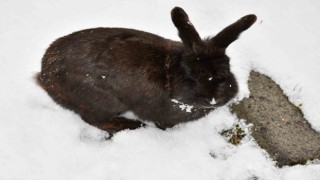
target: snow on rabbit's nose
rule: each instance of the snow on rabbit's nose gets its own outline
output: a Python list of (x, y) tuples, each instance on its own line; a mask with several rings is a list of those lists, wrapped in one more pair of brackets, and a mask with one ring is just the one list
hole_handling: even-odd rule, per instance
[(215, 98), (212, 98), (212, 100), (210, 102), (211, 105), (215, 105), (216, 103), (216, 102)]

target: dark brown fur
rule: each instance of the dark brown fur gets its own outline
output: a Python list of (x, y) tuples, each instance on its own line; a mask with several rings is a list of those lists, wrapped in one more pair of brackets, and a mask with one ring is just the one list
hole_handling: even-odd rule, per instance
[[(164, 129), (180, 123), (197, 119), (204, 116), (216, 107), (223, 105), (235, 96), (238, 90), (236, 81), (229, 68), (229, 59), (224, 53), (229, 44), (236, 40), (241, 32), (249, 28), (257, 20), (254, 15), (247, 15), (226, 28), (214, 37), (202, 40), (191, 23), (186, 13), (180, 8), (176, 7), (171, 12), (173, 22), (177, 28), (183, 43), (173, 41), (145, 32), (130, 29), (118, 28), (98, 28), (79, 31), (58, 39), (48, 48), (42, 60), (42, 70), (37, 76), (37, 81), (57, 103), (79, 114), (87, 123), (112, 133), (125, 129), (134, 129), (140, 127), (142, 123), (124, 118), (118, 115), (130, 110), (143, 119), (154, 122), (159, 128)], [(173, 103), (172, 99), (194, 106), (191, 112), (187, 112), (180, 109), (179, 104)], [(213, 97), (217, 104), (209, 104)]]

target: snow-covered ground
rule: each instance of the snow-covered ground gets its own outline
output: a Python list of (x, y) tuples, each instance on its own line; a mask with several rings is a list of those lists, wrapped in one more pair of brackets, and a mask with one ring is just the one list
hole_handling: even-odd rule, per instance
[(203, 0), (196, 1), (186, 0), (176, 0), (172, 1), (156, 0), (151, 1), (143, 0), (108, 1), (102, 0), (81, 1), (73, 0), (34, 0), (24, 1), (12, 0), (8, 1), (0, 0), (0, 145), (0, 179), (4, 180), (93, 179), (115, 180), (166, 179), (178, 180), (247, 179), (283, 179), (287, 180), (298, 179), (320, 179), (320, 162), (314, 162), (301, 166), (277, 168), (265, 152), (248, 135), (237, 147), (230, 144), (218, 133), (230, 127), (237, 120), (226, 107), (220, 108), (200, 120), (178, 126), (165, 132), (152, 127), (118, 133), (111, 141), (103, 141), (104, 133), (84, 123), (79, 116), (56, 105), (42, 89), (35, 85), (32, 75), (40, 70), (41, 57), (50, 43), (57, 38), (78, 30), (94, 27), (127, 27), (151, 32), (170, 39), (178, 40), (177, 32), (170, 19), (170, 10), (175, 6), (180, 6), (185, 9), (201, 36), (213, 35), (223, 28), (244, 15), (254, 12), (258, 17), (257, 22), (227, 49), (231, 58), (232, 68), (240, 83), (239, 100), (249, 94), (246, 82), (251, 69), (256, 69), (270, 76), (283, 88), (285, 92), (296, 105), (302, 104), (302, 110), (314, 129), (320, 132), (320, 22), (320, 2), (316, 0), (295, 0), (287, 1), (249, 0), (245, 1)]

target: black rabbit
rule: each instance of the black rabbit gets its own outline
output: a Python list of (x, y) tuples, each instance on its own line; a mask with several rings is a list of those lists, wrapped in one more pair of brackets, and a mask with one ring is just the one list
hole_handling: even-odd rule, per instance
[(238, 38), (239, 34), (249, 28), (256, 20), (256, 15), (247, 15), (224, 29), (214, 37), (202, 40), (182, 8), (176, 7), (171, 11), (172, 21), (178, 30), (182, 43), (166, 39), (150, 33), (131, 29), (117, 28), (98, 28), (79, 31), (58, 39), (48, 48), (42, 60), (42, 70), (37, 76), (37, 81), (57, 103), (79, 114), (84, 121), (96, 127), (112, 133), (125, 129), (135, 129), (144, 124), (138, 121), (128, 119), (118, 116), (127, 111), (132, 111), (141, 118), (154, 122), (157, 127), (164, 129), (171, 127), (179, 123), (195, 120), (204, 116), (215, 108), (225, 104), (236, 95), (238, 88), (234, 75), (230, 71), (229, 59), (225, 52), (227, 47)]

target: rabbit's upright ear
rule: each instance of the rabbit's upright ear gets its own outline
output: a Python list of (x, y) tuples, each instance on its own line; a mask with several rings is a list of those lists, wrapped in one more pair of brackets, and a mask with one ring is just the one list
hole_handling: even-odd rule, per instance
[(256, 16), (252, 14), (253, 15), (248, 15), (243, 17), (234, 23), (230, 25), (224, 29), (215, 36), (210, 40), (214, 45), (216, 47), (223, 48), (227, 48), (231, 43), (237, 39), (242, 32), (246, 30), (255, 22), (257, 18)]
[(171, 17), (174, 24), (178, 30), (179, 34), (179, 36), (186, 47), (190, 49), (195, 48), (193, 47), (199, 45), (203, 42), (202, 41), (198, 33), (195, 29), (191, 22), (190, 23), (189, 18), (185, 11), (181, 8), (180, 7), (176, 7), (172, 9), (171, 13)]

